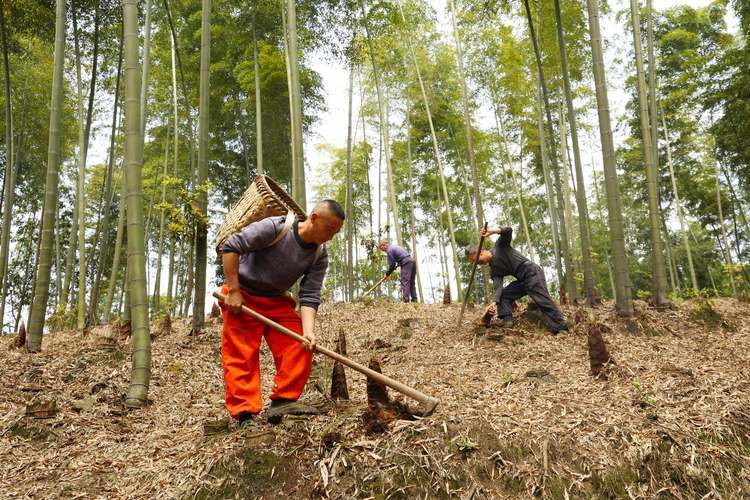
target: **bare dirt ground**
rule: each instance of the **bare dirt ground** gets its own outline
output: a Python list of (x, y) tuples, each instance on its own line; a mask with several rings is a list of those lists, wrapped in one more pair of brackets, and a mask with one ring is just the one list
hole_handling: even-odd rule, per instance
[[(750, 496), (750, 304), (726, 299), (688, 301), (671, 310), (659, 313), (638, 302), (636, 318), (627, 322), (615, 317), (611, 304), (587, 310), (566, 309), (572, 332), (555, 338), (534, 322), (534, 315), (520, 307), (518, 328), (478, 327), (472, 322), (483, 310), (468, 308), (463, 326), (456, 326), (460, 305), (328, 304), (320, 309), (318, 335), (322, 345), (333, 347), (340, 331), (346, 332), (349, 356), (366, 365), (373, 356), (380, 360), (384, 373), (441, 400), (436, 412), (428, 418), (393, 422), (384, 434), (367, 434), (361, 417), (366, 408), (365, 378), (347, 370), (351, 402), (333, 403), (323, 394), (330, 390), (332, 363), (318, 355), (304, 398), (327, 412), (319, 417), (286, 420), (276, 427), (261, 421), (250, 429), (211, 427), (211, 423), (225, 417), (220, 350), (221, 322), (211, 319), (206, 333), (191, 338), (187, 321), (177, 320), (168, 328), (153, 325), (151, 405), (135, 411), (124, 407), (130, 367), (130, 340), (114, 328), (100, 326), (85, 333), (61, 332), (45, 336), (42, 354), (31, 355), (12, 346), (13, 338), (4, 338), (0, 350), (0, 497), (64, 498), (303, 498), (515, 498), (519, 497), (678, 498), (737, 498)], [(590, 374), (587, 337), (593, 321), (599, 324), (613, 360), (598, 379)], [(57, 412), (49, 418), (26, 416), (28, 405), (54, 400)], [(273, 362), (263, 348), (263, 387), (267, 395), (273, 380)]]

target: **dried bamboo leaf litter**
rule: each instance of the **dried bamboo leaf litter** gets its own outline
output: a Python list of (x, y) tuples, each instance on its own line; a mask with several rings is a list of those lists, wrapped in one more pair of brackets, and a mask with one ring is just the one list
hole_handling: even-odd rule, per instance
[[(327, 405), (328, 413), (311, 419), (289, 420), (274, 428), (259, 420), (255, 427), (204, 436), (204, 424), (224, 417), (219, 322), (210, 322), (206, 335), (188, 337), (189, 322), (175, 319), (171, 331), (154, 339), (151, 405), (131, 412), (122, 404), (129, 376), (130, 340), (117, 334), (112, 342), (108, 326), (85, 333), (61, 332), (45, 337), (45, 352), (32, 356), (9, 346), (14, 339), (6, 338), (0, 356), (4, 371), (0, 388), (0, 489), (6, 497), (101, 497), (112, 498), (273, 497), (280, 494), (340, 498), (454, 496), (467, 498), (548, 496), (653, 497), (660, 493), (687, 499), (707, 495), (734, 498), (750, 496), (750, 378), (746, 372), (750, 356), (749, 303), (716, 299), (707, 313), (705, 303), (689, 301), (672, 310), (658, 313), (638, 303), (634, 320), (617, 319), (609, 303), (588, 313), (611, 330), (602, 334), (617, 365), (606, 381), (592, 378), (588, 355), (586, 322), (577, 323), (570, 334), (555, 338), (525, 321), (509, 332), (491, 326), (489, 336), (474, 337), (469, 326), (459, 332), (454, 325), (461, 305), (327, 304), (321, 308), (318, 330), (321, 344), (333, 347), (340, 331), (346, 330), (349, 356), (364, 364), (376, 353), (384, 373), (441, 399), (435, 415), (414, 421), (395, 421), (386, 434), (366, 435), (360, 418), (366, 407), (365, 378), (349, 371), (350, 402), (327, 401), (333, 362), (317, 356), (305, 399)], [(57, 412), (49, 418), (26, 417), (28, 404), (55, 400)], [(264, 396), (271, 390), (274, 363), (264, 347), (262, 370)], [(373, 349), (376, 338), (391, 346)], [(567, 307), (566, 316), (573, 318), (575, 310)]]

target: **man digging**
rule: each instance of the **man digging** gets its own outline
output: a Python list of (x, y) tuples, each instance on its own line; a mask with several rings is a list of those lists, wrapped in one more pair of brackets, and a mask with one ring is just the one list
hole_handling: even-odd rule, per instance
[[(225, 282), (222, 291), (226, 298), (222, 306), (223, 319), (222, 354), (227, 408), (231, 416), (239, 421), (242, 426), (252, 425), (252, 418), (262, 410), (259, 353), (261, 340), (265, 338), (274, 358), (276, 371), (270, 406), (265, 413), (270, 423), (279, 423), (286, 414), (316, 414), (318, 409), (298, 402), (310, 374), (316, 338), (314, 327), (323, 281), (329, 263), (324, 243), (332, 239), (341, 228), (345, 215), (341, 206), (333, 200), (326, 200), (318, 203), (304, 221), (285, 226), (285, 216), (269, 217), (250, 224), (227, 240), (222, 248)], [(304, 337), (306, 344), (300, 344), (240, 311), (243, 304)], [(301, 276), (299, 295), (300, 313), (295, 312), (295, 301), (286, 293)]]
[[(514, 301), (528, 295), (540, 309), (553, 335), (569, 330), (561, 312), (550, 296), (546, 283), (543, 269), (537, 264), (532, 262), (516, 250), (510, 245), (512, 238), (512, 227), (490, 229), (481, 229), (480, 236), (485, 237), (495, 233), (500, 235), (491, 251), (481, 250), (475, 245), (469, 246), (466, 250), (466, 256), (472, 262), (476, 260), (479, 265), (490, 265), (490, 272), (495, 290), (492, 298), (497, 305), (497, 314), (502, 321), (504, 327), (513, 327), (512, 310), (512, 305)], [(503, 289), (503, 278), (508, 275), (513, 276), (517, 279)]]
[(401, 268), (400, 273), (400, 279), (402, 290), (402, 298), (405, 303), (418, 301), (416, 290), (416, 263), (409, 253), (402, 247), (387, 240), (382, 240), (377, 247), (387, 254), (388, 267), (385, 274), (385, 278), (388, 278), (398, 265)]

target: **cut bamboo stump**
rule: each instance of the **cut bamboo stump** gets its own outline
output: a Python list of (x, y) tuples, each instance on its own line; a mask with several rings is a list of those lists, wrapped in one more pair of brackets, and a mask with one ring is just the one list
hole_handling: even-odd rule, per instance
[[(381, 382), (370, 377), (367, 377), (367, 389), (368, 409), (363, 413), (362, 418), (366, 432), (370, 434), (374, 434), (387, 432), (389, 424), (394, 421), (399, 419), (404, 420), (414, 420), (414, 415), (421, 413), (412, 410), (405, 404), (399, 401), (391, 399), (388, 394), (386, 385)], [(378, 373), (382, 373), (380, 363), (376, 358), (372, 358), (369, 365), (370, 369)]]

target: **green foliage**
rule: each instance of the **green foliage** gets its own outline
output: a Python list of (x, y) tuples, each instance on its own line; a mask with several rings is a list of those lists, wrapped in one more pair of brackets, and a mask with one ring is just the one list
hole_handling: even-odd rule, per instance
[(50, 333), (62, 331), (71, 327), (76, 321), (77, 310), (75, 306), (71, 308), (65, 307), (61, 303), (52, 314), (47, 317), (46, 324)]
[(707, 298), (700, 298), (695, 300), (695, 307), (690, 314), (691, 319), (705, 323), (707, 326), (718, 327), (722, 321), (722, 317), (715, 309), (712, 301)]

